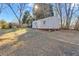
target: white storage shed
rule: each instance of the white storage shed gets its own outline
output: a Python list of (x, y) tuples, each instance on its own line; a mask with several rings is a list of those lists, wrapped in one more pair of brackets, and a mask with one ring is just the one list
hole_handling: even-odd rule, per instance
[(59, 18), (54, 16), (52, 17), (50, 17), (42, 19), (37, 20), (32, 22), (32, 28), (41, 29), (59, 29), (61, 26), (61, 22)]

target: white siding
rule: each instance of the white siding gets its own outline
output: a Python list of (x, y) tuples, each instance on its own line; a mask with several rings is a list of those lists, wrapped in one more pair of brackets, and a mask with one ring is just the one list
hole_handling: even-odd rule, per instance
[(49, 17), (47, 18), (46, 18), (35, 21), (32, 22), (32, 28), (33, 28), (46, 29), (59, 29), (60, 27), (60, 19), (59, 19), (56, 17)]

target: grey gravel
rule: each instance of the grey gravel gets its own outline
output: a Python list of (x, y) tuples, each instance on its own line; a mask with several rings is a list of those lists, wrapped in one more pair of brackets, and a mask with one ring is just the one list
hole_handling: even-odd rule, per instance
[[(29, 32), (26, 33), (18, 37), (18, 41), (13, 44), (7, 44), (5, 48), (4, 46), (1, 50), (0, 48), (0, 55), (13, 56), (79, 56), (79, 44), (78, 46), (79, 42), (79, 32), (77, 31), (71, 30), (67, 30), (53, 31), (51, 32), (39, 30), (29, 29)], [(76, 44), (71, 44), (71, 42), (74, 43)], [(65, 42), (66, 41), (68, 42)]]

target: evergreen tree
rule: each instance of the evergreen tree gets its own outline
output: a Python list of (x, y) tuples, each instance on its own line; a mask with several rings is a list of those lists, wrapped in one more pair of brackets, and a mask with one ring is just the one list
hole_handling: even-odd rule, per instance
[(24, 15), (22, 19), (23, 24), (27, 23), (28, 21), (28, 19), (27, 19), (30, 15), (29, 11), (25, 11)]

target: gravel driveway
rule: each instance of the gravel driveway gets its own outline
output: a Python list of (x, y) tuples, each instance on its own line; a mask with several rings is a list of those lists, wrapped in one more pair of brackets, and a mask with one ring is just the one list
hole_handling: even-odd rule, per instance
[(6, 46), (0, 47), (0, 55), (6, 55), (10, 56), (8, 55), (12, 56), (10, 55), (21, 56), (77, 56), (78, 55), (79, 57), (79, 44), (78, 46), (79, 42), (79, 38), (78, 40), (79, 36), (79, 32), (77, 31), (56, 31), (50, 32), (38, 30), (29, 29), (29, 32), (26, 33), (18, 37), (18, 41), (11, 44), (7, 44)]

